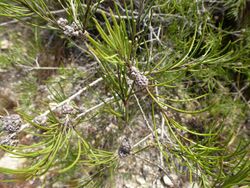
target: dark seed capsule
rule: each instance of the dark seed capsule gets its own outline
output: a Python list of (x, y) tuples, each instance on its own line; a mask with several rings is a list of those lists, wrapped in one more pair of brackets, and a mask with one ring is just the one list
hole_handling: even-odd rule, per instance
[(121, 158), (125, 157), (129, 155), (131, 150), (131, 146), (129, 141), (128, 138), (124, 138), (122, 141), (120, 148), (119, 146), (118, 154)]

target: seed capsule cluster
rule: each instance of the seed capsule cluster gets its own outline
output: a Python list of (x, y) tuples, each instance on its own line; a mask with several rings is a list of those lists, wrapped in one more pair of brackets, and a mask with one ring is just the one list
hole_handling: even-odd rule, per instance
[(73, 23), (69, 25), (68, 20), (63, 18), (59, 18), (57, 22), (57, 23), (64, 32), (65, 35), (72, 37), (72, 36), (77, 37), (81, 36), (82, 35), (84, 34), (82, 32), (78, 25), (74, 22)]
[(119, 157), (123, 158), (129, 155), (130, 154), (131, 148), (130, 142), (128, 138), (124, 138), (122, 141), (122, 142), (118, 150), (118, 153)]
[(16, 146), (18, 143), (17, 135), (19, 130), (20, 130), (22, 123), (21, 117), (17, 114), (11, 114), (13, 115), (4, 116), (0, 118), (0, 133), (2, 130), (6, 132), (0, 136), (0, 145), (3, 145)]
[(1, 120), (1, 122), (3, 130), (7, 131), (8, 133), (12, 133), (17, 132), (20, 128), (22, 124), (22, 122), (21, 117), (17, 114), (13, 114), (11, 115), (2, 117)]
[(6, 136), (2, 138), (1, 136), (0, 141), (0, 145), (1, 145), (16, 146), (18, 143), (19, 142), (17, 138), (17, 134), (15, 133), (13, 134), (11, 134)]
[(54, 112), (57, 117), (62, 118), (66, 116), (67, 115), (74, 115), (78, 112), (77, 111), (74, 107), (69, 104), (65, 104), (55, 109)]
[(136, 85), (137, 85), (142, 88), (146, 88), (148, 86), (148, 82), (149, 82), (147, 77), (140, 72), (136, 67), (132, 66), (129, 68), (130, 74), (130, 78), (135, 81)]

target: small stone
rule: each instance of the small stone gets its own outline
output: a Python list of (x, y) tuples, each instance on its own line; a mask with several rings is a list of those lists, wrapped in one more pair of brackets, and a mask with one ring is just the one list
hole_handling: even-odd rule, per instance
[(115, 133), (117, 130), (117, 126), (115, 124), (111, 123), (105, 128), (105, 131)]
[(124, 185), (125, 188), (134, 188), (138, 187), (138, 184), (137, 184), (133, 182), (126, 182)]
[(178, 180), (178, 176), (175, 174), (170, 174), (169, 176), (171, 177), (174, 182), (176, 182)]
[(2, 115), (6, 114), (6, 110), (8, 111), (12, 111), (14, 108), (18, 106), (17, 98), (15, 93), (11, 90), (9, 88), (1, 87), (0, 88), (0, 115)]
[(12, 45), (12, 44), (9, 40), (5, 39), (1, 41), (0, 44), (0, 49), (4, 50), (9, 49)]
[(6, 153), (0, 160), (0, 167), (6, 168), (17, 169), (21, 168), (26, 161), (26, 159), (25, 158), (21, 158), (14, 155), (15, 154)]
[(138, 176), (137, 175), (136, 180), (140, 185), (144, 185), (146, 182), (144, 178), (139, 176)]
[(186, 183), (185, 186), (187, 188), (199, 188), (198, 184), (195, 182), (191, 182), (193, 183)]
[(152, 174), (152, 170), (151, 167), (147, 165), (143, 165), (143, 169), (142, 167), (144, 177), (148, 178), (146, 177), (150, 175), (151, 172)]
[(164, 184), (170, 187), (173, 187), (174, 185), (170, 178), (166, 175), (164, 177), (163, 175), (163, 180)]
[(155, 185), (155, 186), (152, 187), (154, 188), (164, 188), (164, 187), (160, 179), (157, 179)]
[(64, 184), (61, 182), (57, 182), (53, 184), (52, 187), (53, 188), (65, 188)]

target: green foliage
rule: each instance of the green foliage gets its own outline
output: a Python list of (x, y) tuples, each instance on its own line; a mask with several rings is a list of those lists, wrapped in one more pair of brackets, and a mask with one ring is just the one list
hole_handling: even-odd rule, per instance
[(228, 12), (228, 17), (231, 18), (235, 19), (236, 20), (240, 18), (241, 19), (242, 19), (245, 6), (246, 6), (246, 1), (244, 0), (228, 0), (230, 1), (225, 1), (225, 7), (227, 8)]
[[(57, 8), (61, 6), (63, 15), (71, 23), (76, 23), (80, 30), (84, 31), (84, 35), (79, 37), (67, 37), (71, 44), (87, 57), (85, 64), (91, 59), (97, 61), (96, 72), (92, 74), (67, 65), (57, 66), (57, 73), (47, 79), (49, 100), (43, 100), (49, 104), (44, 106), (50, 109), (38, 117), (34, 108), (32, 115), (21, 108), (22, 119), (30, 126), (22, 131), (36, 137), (30, 145), (20, 144), (16, 146), (0, 145), (3, 151), (28, 159), (27, 166), (17, 170), (0, 167), (0, 172), (6, 174), (14, 174), (14, 180), (22, 177), (26, 180), (44, 175), (50, 177), (54, 171), (60, 175), (57, 180), (74, 187), (112, 187), (117, 170), (123, 157), (138, 156), (143, 152), (150, 152), (152, 148), (160, 152), (163, 172), (166, 166), (170, 172), (174, 172), (178, 175), (188, 175), (188, 182), (198, 182), (201, 187), (231, 187), (249, 184), (249, 142), (243, 125), (249, 114), (249, 101), (246, 101), (247, 95), (240, 89), (246, 87), (249, 80), (249, 28), (245, 28), (245, 33), (234, 32), (232, 27), (227, 31), (222, 24), (214, 23), (211, 4), (204, 5), (203, 1), (162, 1), (146, 2), (137, 7), (136, 3), (111, 5), (108, 13), (98, 7), (108, 6), (101, 1), (92, 1), (68, 0), (51, 3), (45, 0), (33, 1), (13, 1), (0, 1), (0, 15), (19, 19), (30, 18), (27, 22), (40, 26), (49, 25), (57, 29), (62, 29), (57, 23)], [(245, 0), (221, 2), (228, 10), (227, 16), (238, 19), (245, 6)], [(31, 75), (29, 79), (20, 85), (25, 98), (33, 96), (37, 88), (35, 76)], [(122, 144), (118, 145), (118, 140), (125, 135), (129, 135), (145, 145), (136, 144), (124, 149)], [(21, 59), (15, 60), (15, 65), (34, 67), (34, 54), (24, 58), (18, 53)], [(144, 122), (148, 136), (134, 133), (138, 127), (137, 120)], [(89, 83), (77, 93), (71, 91), (78, 82), (83, 83)], [(106, 136), (105, 131), (112, 122), (116, 124)], [(36, 118), (45, 118), (42, 124)], [(30, 95), (25, 94), (26, 90), (32, 90)], [(31, 103), (26, 103), (25, 107), (30, 108)], [(96, 86), (101, 80), (104, 84)], [(151, 142), (145, 142), (150, 136)], [(70, 185), (71, 177), (75, 180)], [(63, 179), (63, 174), (68, 177)], [(132, 133), (128, 134), (128, 128)]]

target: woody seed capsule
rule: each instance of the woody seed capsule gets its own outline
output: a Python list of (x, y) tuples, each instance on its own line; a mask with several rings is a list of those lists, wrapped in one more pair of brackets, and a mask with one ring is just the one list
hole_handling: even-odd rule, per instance
[(1, 120), (1, 122), (3, 129), (4, 130), (10, 133), (12, 133), (17, 132), (20, 128), (22, 124), (22, 122), (21, 117), (17, 114), (13, 114), (11, 115), (2, 117)]
[(136, 85), (137, 85), (142, 88), (146, 88), (148, 85), (148, 78), (139, 71), (136, 67), (132, 66), (129, 71), (130, 71), (130, 75), (131, 79), (135, 81)]

